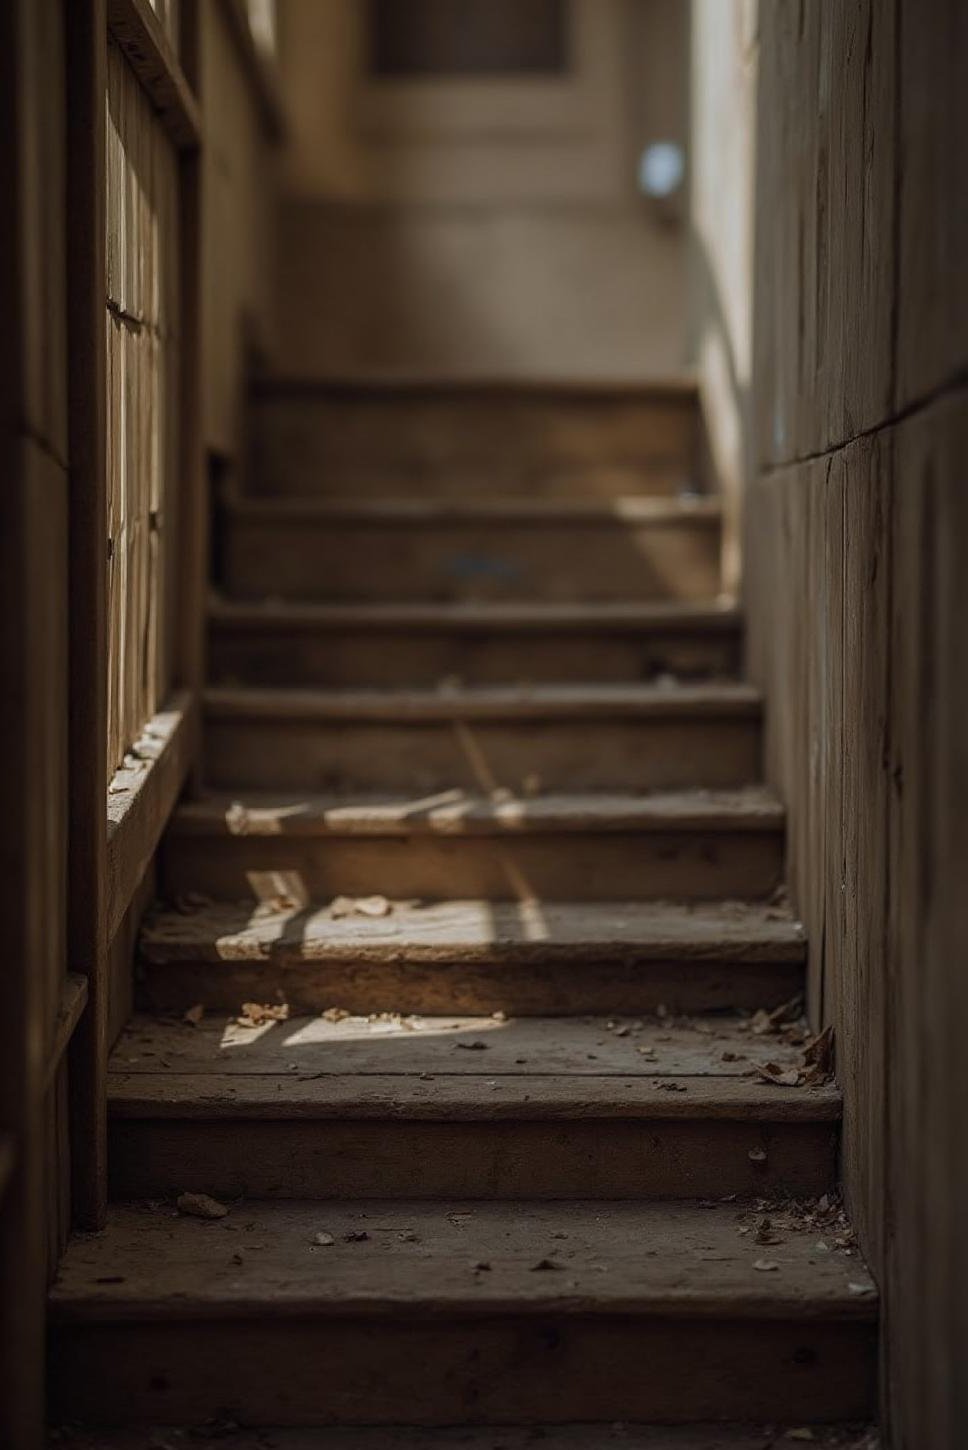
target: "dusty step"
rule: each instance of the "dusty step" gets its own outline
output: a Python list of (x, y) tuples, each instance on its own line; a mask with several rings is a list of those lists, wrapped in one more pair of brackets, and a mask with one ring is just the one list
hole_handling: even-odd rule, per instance
[[(600, 904), (447, 902), (426, 906), (390, 902), (386, 916), (334, 915), (330, 905), (299, 905), (283, 897), (254, 908), (253, 903), (182, 904), (183, 909), (156, 910), (148, 917), (140, 938), (145, 1004), (156, 1010), (182, 1012), (189, 1003), (233, 1011), (245, 1000), (286, 1000), (294, 1013), (317, 1013), (334, 1006), (357, 1012), (493, 1013), (557, 1016), (591, 1012), (651, 1012), (662, 1006), (677, 1012), (778, 1006), (801, 987), (806, 948), (803, 928), (781, 909), (734, 902), (687, 906), (642, 902)], [(279, 891), (298, 884), (281, 880)]]
[(580, 500), (485, 498), (440, 502), (423, 498), (306, 500), (242, 498), (227, 500), (224, 509), (224, 582), (227, 593), (245, 599), (431, 601), (488, 600), (707, 600), (720, 592), (720, 504), (713, 498)]
[(102, 1235), (74, 1240), (65, 1255), (51, 1301), (56, 1413), (67, 1418), (152, 1422), (229, 1416), (245, 1424), (495, 1424), (742, 1419), (859, 1420), (870, 1413), (876, 1391), (876, 1295), (861, 1262), (836, 1248), (819, 1249), (817, 1228), (796, 1216), (766, 1249), (752, 1241), (759, 1214), (737, 1223), (737, 1204), (388, 1202), (244, 1202), (218, 1222), (173, 1216), (170, 1207), (117, 1204)]
[(699, 420), (695, 387), (685, 380), (641, 386), (412, 382), (314, 385), (277, 379), (260, 385), (252, 396), (250, 415), (254, 447), (253, 470), (256, 487), (268, 494), (310, 495), (341, 490), (356, 497), (404, 490), (457, 498), (475, 490), (564, 497), (579, 493), (606, 496), (637, 491), (671, 495), (695, 485)]
[(471, 687), (463, 689), (339, 691), (215, 688), (206, 691), (205, 772), (208, 785), (222, 789), (266, 788), (299, 791), (415, 791), (426, 793), (455, 788), (566, 791), (712, 788), (745, 785), (759, 778), (762, 703), (758, 692), (744, 683), (693, 684), (505, 687)]
[(738, 610), (730, 601), (581, 604), (513, 603), (426, 604), (403, 601), (362, 604), (252, 603), (216, 599), (210, 609), (209, 676), (214, 683), (308, 686), (433, 686), (446, 679), (481, 684), (572, 681), (622, 682), (648, 680), (665, 675), (693, 678), (735, 676), (739, 665), (740, 623)]
[[(875, 1431), (863, 1428), (814, 1425), (727, 1426), (723, 1425), (649, 1426), (619, 1422), (612, 1425), (530, 1426), (490, 1428), (341, 1427), (336, 1429), (309, 1428), (234, 1430), (223, 1424), (218, 1429), (219, 1450), (534, 1450), (539, 1441), (541, 1450), (694, 1450), (788, 1450), (793, 1440), (788, 1432), (810, 1430), (810, 1443), (817, 1450), (880, 1450)], [(146, 1450), (153, 1440), (172, 1449), (197, 1442), (203, 1426), (86, 1428), (73, 1425), (59, 1430), (55, 1444), (71, 1450)]]
[(553, 795), (529, 798), (475, 796), (459, 790), (418, 797), (335, 797), (294, 794), (209, 795), (180, 807), (173, 820), (164, 855), (164, 890), (174, 896), (197, 890), (216, 898), (240, 900), (250, 893), (276, 895), (279, 878), (299, 879), (301, 890), (318, 899), (339, 895), (366, 896), (377, 888), (388, 897), (438, 900), (459, 898), (585, 900), (757, 898), (772, 895), (782, 880), (785, 812), (776, 797), (762, 786), (738, 791), (703, 791), (633, 795)]
[(120, 1198), (158, 1197), (189, 1190), (231, 1199), (245, 1198), (687, 1198), (707, 1195), (820, 1194), (835, 1185), (840, 1095), (832, 1086), (778, 1086), (753, 1075), (757, 1061), (792, 1069), (802, 1062), (802, 1049), (777, 1037), (757, 1038), (737, 1019), (510, 1019), (450, 1017), (294, 1018), (253, 1028), (235, 1017), (209, 1013), (195, 1028), (178, 1019), (135, 1018), (111, 1058), (110, 1087), (112, 1190)]

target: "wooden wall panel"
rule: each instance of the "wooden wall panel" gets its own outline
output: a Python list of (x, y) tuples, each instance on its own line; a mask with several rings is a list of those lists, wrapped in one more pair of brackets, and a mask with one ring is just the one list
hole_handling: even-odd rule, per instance
[(968, 1059), (962, 1041), (968, 1006), (964, 943), (968, 938), (968, 496), (963, 477), (968, 447), (968, 312), (962, 259), (968, 245), (968, 152), (952, 140), (964, 130), (968, 21), (957, 3), (853, 0), (830, 8), (778, 0), (761, 8), (754, 316), (754, 474), (747, 487), (745, 533), (748, 667), (767, 697), (766, 770), (788, 804), (790, 890), (811, 942), (810, 1005), (815, 1020), (835, 1027), (838, 1075), (845, 1097), (843, 1178), (861, 1241), (882, 1288), (885, 1317), (885, 1407), (894, 1450), (954, 1450), (968, 1441), (968, 1257), (962, 1225), (968, 1209)]
[(135, 744), (142, 727), (162, 705), (172, 686), (172, 551), (178, 476), (178, 402), (179, 210), (177, 153), (141, 84), (119, 48), (108, 46), (106, 200), (108, 530), (108, 773), (112, 775)]
[[(898, 161), (900, 192), (897, 384), (896, 404), (899, 408), (931, 393), (965, 372), (968, 362), (968, 174), (968, 86), (965, 82), (965, 56), (968, 49), (968, 12), (961, 0), (899, 0), (901, 75), (900, 131)], [(938, 225), (938, 199), (944, 199), (945, 225)]]
[(773, 465), (818, 453), (847, 441), (883, 420), (889, 411), (892, 383), (891, 337), (894, 276), (894, 0), (847, 0), (830, 8), (791, 0), (776, 0), (761, 8), (761, 54), (757, 146), (756, 358), (755, 431), (757, 458)]

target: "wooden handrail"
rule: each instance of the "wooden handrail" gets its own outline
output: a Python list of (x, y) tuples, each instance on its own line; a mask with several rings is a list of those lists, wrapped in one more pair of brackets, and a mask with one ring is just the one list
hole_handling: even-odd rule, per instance
[(199, 146), (201, 138), (201, 122), (199, 106), (182, 69), (170, 38), (147, 0), (108, 0), (107, 15), (109, 30), (143, 85), (174, 144), (181, 150), (192, 150)]
[(112, 940), (151, 861), (192, 762), (197, 702), (188, 690), (176, 692), (164, 709), (144, 726), (141, 739), (150, 743), (151, 752), (140, 769), (119, 770), (109, 785), (106, 878), (107, 940)]
[(88, 981), (86, 976), (76, 973), (68, 973), (62, 984), (53, 1041), (47, 1062), (45, 1091), (49, 1091), (85, 1008), (88, 998)]

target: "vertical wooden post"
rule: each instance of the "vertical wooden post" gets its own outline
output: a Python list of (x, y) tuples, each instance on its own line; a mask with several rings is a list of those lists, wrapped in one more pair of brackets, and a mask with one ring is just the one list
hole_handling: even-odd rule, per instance
[[(205, 684), (209, 529), (208, 481), (205, 470), (201, 390), (202, 378), (201, 215), (202, 158), (200, 147), (182, 150), (180, 161), (179, 444), (178, 606), (175, 661), (175, 683), (190, 690), (196, 702)], [(201, 96), (201, 19), (198, 0), (183, 0), (181, 15), (181, 65), (196, 97)], [(197, 788), (200, 768), (201, 709), (195, 709), (192, 728), (196, 735), (189, 746), (193, 763), (189, 788)]]
[(68, 253), (68, 410), (70, 473), (70, 719), (69, 742), (70, 816), (68, 937), (71, 967), (88, 978), (88, 1007), (71, 1043), (73, 1214), (76, 1226), (92, 1231), (104, 1225), (107, 1190), (106, 1131), (107, 991), (106, 892), (107, 804), (106, 752), (107, 700), (106, 584), (107, 574), (106, 474), (105, 130), (107, 25), (105, 0), (73, 0), (65, 6), (68, 89), (67, 197), (70, 238)]

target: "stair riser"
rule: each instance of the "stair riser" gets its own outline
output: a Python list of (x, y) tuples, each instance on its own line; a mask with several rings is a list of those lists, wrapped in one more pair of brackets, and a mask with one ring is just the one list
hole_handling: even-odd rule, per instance
[(57, 1370), (57, 1420), (192, 1424), (229, 1417), (244, 1424), (488, 1424), (640, 1421), (737, 1420), (787, 1421), (864, 1420), (873, 1408), (876, 1391), (876, 1335), (870, 1323), (550, 1314), (444, 1316), (387, 1315), (286, 1319), (277, 1308), (273, 1319), (65, 1325), (54, 1331), (52, 1353)]
[(166, 849), (164, 879), (168, 897), (196, 891), (216, 899), (243, 900), (254, 893), (268, 899), (279, 895), (285, 880), (322, 902), (335, 895), (366, 896), (377, 890), (391, 898), (516, 900), (524, 897), (547, 900), (722, 899), (768, 896), (782, 880), (783, 832), (723, 830), (716, 832), (565, 833), (515, 839), (511, 831), (500, 837), (338, 837), (317, 839), (246, 836), (174, 836)]
[(300, 791), (380, 790), (430, 793), (457, 788), (486, 792), (502, 786), (521, 793), (534, 777), (544, 791), (668, 789), (741, 786), (757, 779), (760, 755), (760, 722), (754, 717), (571, 719), (388, 722), (364, 720), (300, 720), (212, 715), (205, 732), (206, 783), (229, 790), (264, 787)]
[(605, 399), (449, 397), (329, 399), (307, 396), (255, 401), (253, 479), (260, 493), (299, 496), (345, 492), (351, 496), (387, 497), (398, 493), (457, 498), (476, 492), (551, 497), (607, 497), (638, 492), (665, 496), (695, 485), (696, 405), (692, 397)]
[(237, 1012), (242, 1002), (286, 1000), (293, 1014), (318, 1013), (337, 1005), (357, 1015), (390, 1010), (405, 1013), (486, 1015), (499, 1010), (518, 1016), (564, 1016), (574, 1014), (647, 1014), (665, 1005), (671, 1012), (694, 1013), (732, 1008), (771, 1008), (789, 1000), (802, 986), (802, 962), (647, 961), (601, 962), (591, 953), (583, 960), (564, 965), (539, 962), (510, 967), (484, 961), (425, 964), (408, 960), (402, 950), (399, 960), (381, 963), (300, 961), (297, 956), (256, 961), (175, 961), (142, 965), (141, 995), (146, 1009), (180, 1013), (196, 1002), (209, 1009)]
[(210, 678), (213, 683), (319, 687), (427, 687), (455, 677), (468, 684), (549, 683), (568, 680), (601, 683), (647, 682), (667, 673), (689, 679), (735, 677), (739, 667), (739, 639), (733, 630), (613, 632), (532, 632), (513, 634), (477, 632), (404, 633), (394, 629), (308, 631), (288, 628), (248, 630), (214, 623), (210, 637)]
[[(616, 1120), (429, 1122), (385, 1121), (249, 1120), (233, 1117), (221, 1120), (116, 1120), (111, 1127), (112, 1193), (127, 1199), (165, 1197), (183, 1191), (207, 1192), (221, 1199), (455, 1198), (564, 1200), (569, 1199), (679, 1198), (782, 1193), (820, 1195), (835, 1184), (838, 1132), (828, 1123), (777, 1123), (673, 1120), (635, 1121)], [(766, 1164), (751, 1162), (750, 1152), (766, 1151)]]
[(225, 583), (228, 593), (242, 599), (430, 601), (491, 600), (701, 600), (717, 596), (720, 588), (720, 537), (718, 519), (687, 518), (678, 523), (637, 525), (617, 521), (520, 525), (506, 520), (484, 524), (415, 525), (349, 524), (329, 517), (322, 522), (236, 517), (229, 517), (225, 543)]

